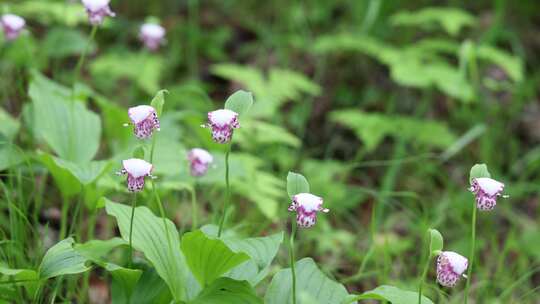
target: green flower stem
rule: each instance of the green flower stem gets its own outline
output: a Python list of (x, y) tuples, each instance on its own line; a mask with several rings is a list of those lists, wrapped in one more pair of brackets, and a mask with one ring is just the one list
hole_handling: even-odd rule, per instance
[(229, 148), (226, 153), (225, 160), (225, 167), (226, 171), (225, 171), (226, 193), (226, 198), (224, 202), (223, 207), (222, 216), (219, 224), (218, 237), (218, 238), (221, 237), (222, 232), (225, 219), (230, 199), (230, 191), (229, 170), (229, 158), (231, 149), (229, 145)]
[(430, 253), (425, 264), (422, 274), (419, 284), (418, 299), (418, 304), (421, 304), (422, 296), (423, 286), (425, 282), (429, 268), (432, 256), (431, 253)]
[(131, 266), (133, 262), (133, 254), (132, 241), (133, 227), (135, 212), (137, 195), (137, 191), (133, 193), (132, 208), (131, 217), (130, 221), (129, 238), (129, 265)]
[(194, 184), (193, 188), (190, 188), (189, 190), (191, 195), (192, 213), (192, 226), (191, 230), (193, 231), (197, 228), (198, 224), (197, 208), (196, 189), (196, 184)]
[(289, 252), (291, 268), (292, 278), (292, 304), (296, 304), (296, 279), (295, 262), (294, 245), (294, 241), (297, 229), (296, 218), (295, 220), (294, 215), (291, 221), (291, 233), (289, 241)]
[(69, 206), (69, 202), (67, 198), (63, 196), (61, 212), (61, 219), (59, 237), (60, 239), (64, 239), (66, 237), (67, 227), (68, 218)]
[(465, 290), (464, 295), (464, 304), (468, 304), (468, 298), (470, 285), (472, 278), (472, 271), (474, 260), (475, 253), (476, 231), (476, 221), (477, 209), (475, 204), (473, 204), (473, 211), (471, 223), (471, 245), (469, 257), (469, 261), (467, 274), (467, 278)]
[(80, 75), (80, 71), (82, 67), (88, 52), (90, 46), (96, 34), (98, 27), (97, 25), (93, 25), (90, 35), (90, 36), (83, 51), (80, 56), (74, 71), (75, 71), (75, 73), (73, 81), (75, 83), (77, 79), (78, 79)]

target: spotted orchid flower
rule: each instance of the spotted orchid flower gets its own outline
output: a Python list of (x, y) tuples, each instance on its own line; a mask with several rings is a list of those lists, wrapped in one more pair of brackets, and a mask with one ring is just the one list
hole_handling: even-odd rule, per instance
[[(144, 105), (139, 105), (139, 106), (128, 108), (128, 115), (131, 121), (134, 126), (134, 133), (137, 138), (141, 139), (145, 139), (151, 136), (155, 130), (160, 131), (160, 123), (155, 110), (152, 106)], [(126, 127), (129, 124), (125, 124)]]
[(465, 277), (464, 273), (468, 266), (468, 259), (462, 256), (457, 253), (450, 251), (442, 251), (438, 257), (437, 262), (437, 281), (443, 286), (450, 287), (454, 287), (462, 276)]
[(222, 109), (214, 111), (208, 113), (209, 126), (212, 128), (212, 137), (215, 142), (223, 144), (230, 142), (233, 134), (233, 130), (240, 127), (238, 120), (238, 113), (227, 109)]
[(330, 210), (322, 207), (323, 202), (322, 198), (309, 193), (300, 193), (293, 196), (292, 200), (292, 204), (288, 208), (289, 211), (297, 213), (296, 219), (298, 227), (307, 228), (312, 227), (316, 222), (317, 212), (321, 211), (326, 213)]
[(152, 51), (157, 51), (161, 45), (165, 42), (165, 36), (166, 32), (164, 28), (158, 24), (150, 23), (146, 23), (141, 26), (140, 30), (139, 37), (147, 48)]
[(190, 163), (191, 175), (196, 177), (204, 175), (207, 171), (209, 166), (213, 161), (212, 155), (207, 151), (203, 149), (198, 148), (194, 148), (189, 151), (188, 156), (188, 160)]
[(143, 189), (145, 180), (143, 179), (147, 176), (154, 178), (151, 174), (153, 169), (153, 165), (149, 163), (144, 160), (136, 158), (130, 158), (132, 159), (123, 160), (122, 163), (123, 169), (117, 174), (122, 175), (127, 175), (127, 187), (130, 192), (138, 192)]
[(477, 208), (482, 211), (488, 211), (493, 210), (496, 204), (497, 197), (501, 196), (504, 189), (504, 184), (493, 179), (485, 177), (480, 178), (473, 178), (471, 184), (470, 191), (475, 195), (476, 199)]
[(23, 30), (26, 23), (22, 17), (12, 14), (4, 14), (0, 19), (0, 24), (4, 32), (6, 40), (13, 40), (17, 38)]
[(107, 16), (114, 17), (115, 13), (111, 10), (109, 6), (110, 0), (81, 0), (86, 9), (88, 15), (89, 21), (92, 25), (98, 25), (102, 24), (105, 17)]

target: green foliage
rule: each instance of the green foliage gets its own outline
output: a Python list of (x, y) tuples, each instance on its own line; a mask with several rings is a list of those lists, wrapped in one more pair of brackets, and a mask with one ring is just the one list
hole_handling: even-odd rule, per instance
[(35, 134), (43, 139), (49, 146), (60, 158), (77, 163), (84, 163), (90, 161), (95, 155), (99, 147), (101, 131), (101, 121), (98, 115), (86, 109), (83, 103), (72, 98), (71, 93), (68, 89), (52, 81), (37, 73), (34, 73), (32, 82), (30, 83), (29, 94), (32, 100), (33, 112), (33, 126)]
[(247, 92), (242, 90), (239, 90), (234, 93), (228, 97), (225, 103), (225, 109), (227, 109), (235, 112), (242, 116), (246, 115), (249, 110), (253, 104), (253, 95), (251, 92)]
[[(149, 303), (156, 304), (169, 304), (172, 299), (171, 294), (167, 285), (157, 273), (153, 269), (149, 269), (144, 271), (137, 283), (133, 288), (130, 300), (128, 297), (129, 304), (145, 304)], [(125, 289), (121, 290), (113, 287), (112, 292), (113, 298), (113, 303), (125, 303), (126, 301)], [(121, 283), (115, 280), (113, 286), (114, 287), (118, 286), (122, 286)]]
[[(296, 263), (297, 299), (297, 304), (313, 304), (340, 303), (348, 298), (348, 294), (344, 286), (330, 279), (323, 273), (319, 269), (315, 263), (311, 258), (304, 258)], [(266, 304), (292, 304), (292, 279), (291, 270), (288, 268), (279, 271), (273, 278), (266, 293), (265, 300)]]
[(248, 260), (250, 257), (246, 254), (242, 252), (236, 252), (230, 249), (222, 240), (212, 238), (206, 235), (202, 231), (198, 230), (193, 232), (189, 232), (183, 235), (181, 247), (186, 259), (187, 264), (193, 273), (195, 277), (201, 286), (205, 287), (231, 269)]
[[(342, 302), (344, 304), (348, 303), (352, 303), (352, 301), (370, 299), (388, 301), (393, 304), (403, 304), (418, 303), (418, 292), (406, 291), (393, 286), (386, 285), (382, 285), (370, 291), (365, 292), (361, 295), (349, 297), (346, 301)], [(433, 304), (433, 302), (428, 298), (422, 295), (421, 304)]]
[(448, 147), (457, 139), (452, 131), (443, 123), (435, 121), (417, 119), (403, 116), (391, 115), (386, 115), (374, 113), (366, 113), (359, 110), (347, 110), (335, 111), (331, 113), (331, 119), (335, 122), (353, 129), (358, 137), (363, 141), (368, 151), (374, 150), (386, 136), (390, 136), (402, 139), (419, 144), (443, 149)]
[(90, 268), (85, 265), (89, 260), (79, 253), (73, 248), (74, 242), (73, 238), (67, 238), (56, 244), (47, 251), (39, 267), (38, 273), (40, 279), (47, 279), (63, 275), (80, 273), (88, 271)]
[(151, 106), (156, 110), (158, 117), (160, 117), (162, 113), (164, 104), (165, 102), (165, 93), (170, 93), (166, 90), (159, 90), (154, 97), (151, 102)]
[[(79, 55), (87, 48), (88, 42), (88, 38), (79, 31), (67, 28), (56, 28), (47, 33), (47, 37), (43, 43), (43, 47), (49, 57), (54, 58), (62, 58), (70, 56)], [(88, 48), (88, 52), (93, 53), (97, 46), (92, 42)]]
[(473, 26), (476, 22), (475, 17), (469, 13), (461, 9), (440, 7), (429, 7), (413, 12), (402, 11), (390, 17), (391, 24), (401, 26), (418, 26), (424, 29), (429, 29), (433, 28), (435, 24), (442, 26), (444, 30), (452, 36), (456, 36), (460, 32), (462, 28)]
[[(166, 220), (167, 225), (168, 238), (163, 225), (163, 220), (157, 217), (146, 207), (136, 207), (133, 229), (133, 247), (138, 250), (144, 253), (146, 258), (152, 263), (160, 277), (167, 283), (172, 294), (175, 299), (183, 299), (186, 294), (186, 283), (187, 271), (184, 257), (180, 251), (180, 244), (176, 227), (170, 220)], [(131, 215), (131, 207), (108, 201), (105, 207), (108, 214), (116, 218), (122, 237), (125, 241), (129, 241), (129, 231)], [(169, 238), (172, 248), (168, 247), (168, 239)]]
[(159, 90), (159, 85), (164, 65), (163, 59), (160, 57), (143, 53), (134, 53), (126, 51), (121, 51), (117, 52), (112, 52), (102, 55), (91, 63), (90, 68), (92, 75), (96, 78), (98, 83), (104, 87), (112, 89), (118, 80), (128, 79), (137, 85), (141, 90), (150, 95)]
[(491, 176), (488, 170), (488, 168), (486, 164), (475, 164), (470, 170), (469, 180), (470, 184), (474, 178), (480, 178), (485, 177), (490, 178)]
[(217, 64), (212, 67), (211, 71), (216, 75), (242, 84), (254, 94), (257, 98), (258, 102), (254, 104), (252, 111), (252, 116), (265, 117), (269, 117), (285, 102), (289, 100), (298, 101), (304, 94), (315, 96), (321, 94), (321, 88), (303, 75), (293, 71), (274, 68), (270, 69), (267, 76), (261, 71), (255, 68), (231, 64)]
[(438, 255), (438, 252), (442, 251), (444, 242), (441, 234), (438, 230), (434, 229), (428, 229), (428, 232), (430, 236), (429, 250), (431, 256), (435, 256)]
[(228, 278), (219, 278), (202, 291), (197, 297), (188, 303), (191, 304), (219, 304), (224, 303), (247, 304), (263, 304), (263, 300), (258, 297), (252, 287), (245, 281), (238, 281)]
[(14, 3), (10, 8), (16, 13), (27, 18), (37, 19), (40, 22), (46, 24), (61, 23), (69, 26), (73, 26), (78, 24), (87, 22), (87, 17), (83, 7), (77, 3), (63, 2), (56, 2), (37, 0), (32, 0), (28, 1), (22, 1)]
[(0, 108), (0, 121), (2, 121), (2, 124), (0, 124), (0, 133), (3, 137), (9, 141), (12, 141), (18, 132), (20, 127), (20, 124), (18, 120), (14, 118), (9, 114), (7, 112)]
[(287, 176), (287, 192), (291, 200), (293, 196), (300, 193), (309, 193), (310, 191), (310, 186), (306, 178), (302, 175), (297, 173), (291, 172), (289, 172)]
[[(235, 252), (242, 252), (247, 254), (251, 259), (231, 269), (225, 275), (236, 280), (245, 280), (254, 286), (264, 279), (268, 273), (272, 262), (277, 254), (284, 237), (284, 233), (280, 232), (266, 237), (244, 238), (233, 236), (224, 235), (221, 239), (229, 248)], [(215, 237), (217, 234), (217, 226), (211, 225), (206, 225), (200, 229), (206, 234)]]

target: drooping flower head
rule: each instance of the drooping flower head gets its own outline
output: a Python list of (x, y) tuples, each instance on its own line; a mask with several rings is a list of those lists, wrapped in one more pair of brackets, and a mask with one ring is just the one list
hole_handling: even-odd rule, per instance
[(13, 40), (17, 38), (23, 30), (26, 23), (22, 17), (12, 14), (4, 14), (0, 19), (0, 23), (5, 34), (6, 40)]
[(88, 15), (89, 21), (92, 25), (98, 25), (102, 24), (105, 17), (107, 16), (114, 17), (115, 13), (111, 10), (109, 6), (110, 0), (81, 0), (86, 9)]
[(152, 106), (144, 105), (139, 105), (139, 106), (128, 108), (128, 114), (131, 121), (134, 126), (134, 133), (138, 139), (144, 139), (149, 137), (153, 134), (154, 130), (160, 131), (160, 123), (155, 110)]
[(471, 185), (470, 190), (474, 195), (475, 193), (477, 208), (482, 211), (488, 211), (493, 210), (496, 204), (497, 197), (501, 196), (504, 189), (504, 184), (493, 179), (485, 177), (480, 178), (473, 178)]
[(454, 287), (461, 277), (461, 276), (465, 276), (464, 273), (468, 266), (468, 259), (454, 252), (450, 251), (442, 251), (438, 257), (437, 262), (437, 281), (443, 286), (450, 287)]
[(139, 36), (141, 40), (142, 40), (144, 44), (149, 50), (154, 51), (158, 50), (160, 46), (165, 42), (165, 36), (166, 32), (164, 28), (158, 24), (152, 23), (146, 23), (141, 26)]
[(292, 203), (287, 210), (291, 211), (295, 211), (297, 214), (296, 218), (298, 227), (307, 228), (312, 227), (316, 223), (317, 213), (321, 211), (326, 213), (330, 210), (322, 207), (323, 202), (322, 198), (312, 194), (308, 193), (300, 193), (293, 196)]
[(212, 128), (212, 137), (215, 142), (220, 143), (228, 143), (231, 139), (233, 134), (233, 130), (240, 127), (238, 120), (238, 113), (227, 109), (222, 109), (214, 111), (208, 113), (209, 126)]
[(203, 149), (198, 148), (194, 148), (189, 151), (188, 155), (188, 159), (190, 163), (191, 175), (194, 176), (200, 176), (204, 175), (207, 171), (209, 166), (213, 161), (212, 155), (207, 151)]
[(152, 165), (144, 160), (136, 158), (130, 158), (132, 159), (123, 160), (122, 163), (123, 169), (117, 174), (123, 175), (127, 175), (127, 182), (128, 190), (132, 192), (138, 192), (142, 190), (144, 186), (144, 178), (147, 176), (152, 177), (151, 173), (153, 169)]

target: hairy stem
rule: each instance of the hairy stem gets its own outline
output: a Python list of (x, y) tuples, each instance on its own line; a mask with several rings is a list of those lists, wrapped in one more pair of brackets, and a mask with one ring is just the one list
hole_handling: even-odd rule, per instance
[(133, 254), (132, 241), (133, 227), (135, 212), (136, 204), (137, 194), (135, 191), (133, 195), (132, 205), (132, 209), (130, 222), (129, 237), (129, 265), (131, 266), (133, 262)]
[(90, 46), (96, 34), (98, 27), (97, 25), (93, 25), (90, 35), (90, 36), (83, 51), (80, 56), (74, 71), (75, 71), (75, 73), (73, 81), (75, 83), (78, 78), (79, 78), (81, 69), (83, 65), (88, 52)]
[(291, 233), (289, 241), (289, 252), (291, 268), (292, 278), (292, 304), (296, 304), (296, 279), (295, 262), (294, 245), (294, 241), (297, 229), (297, 225), (294, 217), (293, 215), (293, 219), (291, 221)]
[(229, 164), (230, 146), (227, 152), (226, 151), (225, 161), (225, 165), (226, 171), (225, 171), (226, 193), (226, 198), (223, 205), (222, 216), (220, 221), (218, 233), (218, 237), (221, 237), (222, 232), (225, 219), (230, 199), (230, 191), (229, 170)]
[(477, 209), (475, 204), (473, 204), (473, 211), (471, 223), (471, 245), (470, 249), (469, 260), (466, 285), (464, 295), (464, 304), (468, 304), (468, 300), (470, 284), (472, 280), (472, 271), (474, 260), (475, 253), (476, 231), (476, 219)]
[(419, 293), (418, 300), (418, 304), (421, 304), (422, 300), (422, 296), (423, 286), (425, 282), (429, 268), (431, 260), (431, 253), (429, 253), (426, 263), (425, 263), (421, 278), (419, 284), (418, 295)]

